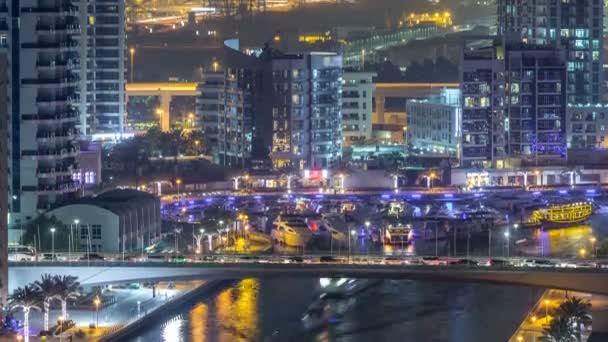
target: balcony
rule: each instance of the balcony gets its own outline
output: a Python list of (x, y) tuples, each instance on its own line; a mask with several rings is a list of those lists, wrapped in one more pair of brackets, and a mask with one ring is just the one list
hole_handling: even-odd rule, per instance
[(79, 60), (77, 59), (53, 59), (49, 60), (37, 60), (36, 65), (39, 69), (49, 68), (52, 69), (56, 69), (63, 68), (67, 66), (72, 67), (78, 67), (79, 65)]
[(79, 77), (71, 75), (72, 76), (58, 76), (45, 78), (29, 79), (22, 79), (22, 85), (56, 85), (60, 86), (65, 85), (73, 85), (79, 81)]
[(22, 43), (22, 48), (41, 49), (72, 49), (78, 47), (78, 41), (69, 41), (49, 42), (45, 42), (39, 41), (41, 42)]
[(22, 115), (22, 120), (27, 121), (35, 121), (39, 123), (55, 123), (74, 122), (78, 116), (78, 113), (75, 111), (71, 111), (69, 112), (64, 112), (56, 114), (39, 115), (31, 114), (30, 115), (26, 114)]
[(40, 23), (36, 25), (36, 30), (42, 32), (47, 32), (64, 31), (67, 33), (75, 33), (79, 32), (80, 28), (79, 24), (53, 23), (54, 24), (40, 24)]
[(70, 183), (65, 183), (45, 185), (38, 185), (37, 190), (37, 192), (42, 194), (61, 193), (74, 192), (78, 190), (78, 186), (74, 183), (72, 182), (68, 182)]
[(43, 104), (43, 105), (51, 103), (57, 104), (60, 103), (69, 103), (78, 101), (78, 100), (77, 96), (73, 95), (65, 95), (59, 94), (61, 95), (38, 95), (36, 98), (36, 102), (39, 104)]
[(53, 140), (72, 138), (76, 135), (75, 134), (74, 130), (67, 129), (65, 130), (59, 130), (55, 131), (43, 130), (38, 132), (36, 136), (36, 137), (39, 142), (43, 142)]
[(65, 4), (59, 5), (34, 7), (26, 7), (22, 8), (21, 12), (24, 13), (49, 14), (78, 14), (78, 7), (71, 5), (67, 3), (63, 3)]
[(63, 158), (76, 157), (78, 154), (78, 149), (71, 147), (73, 148), (53, 149), (39, 149), (33, 157), (37, 159), (59, 159)]
[(38, 168), (37, 171), (37, 177), (40, 178), (53, 178), (59, 176), (69, 176), (72, 174), (73, 170), (71, 166), (70, 167), (64, 166), (65, 167), (43, 168)]

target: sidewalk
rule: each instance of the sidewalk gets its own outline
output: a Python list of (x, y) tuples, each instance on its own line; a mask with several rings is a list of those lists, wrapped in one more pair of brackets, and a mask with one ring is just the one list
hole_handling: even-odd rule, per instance
[[(91, 310), (77, 310), (68, 308), (69, 319), (75, 320), (76, 326), (66, 331), (63, 335), (63, 340), (67, 342), (68, 336), (73, 336), (73, 341), (94, 341), (121, 328), (140, 317), (157, 308), (168, 301), (202, 285), (205, 281), (177, 282), (174, 289), (168, 289), (166, 282), (157, 286), (156, 297), (152, 298), (152, 288), (128, 289), (112, 289), (110, 293), (116, 297), (116, 303), (99, 310), (99, 327), (91, 329), (88, 325), (96, 323), (97, 315), (92, 304)], [(42, 327), (43, 321), (43, 313), (33, 311), (30, 315), (30, 341), (44, 341), (37, 336)], [(60, 315), (60, 310), (50, 310), (49, 321), (51, 325), (55, 322)], [(0, 336), (0, 342), (11, 341), (16, 341), (15, 337)], [(76, 338), (75, 333), (80, 330), (86, 334), (83, 338)], [(22, 319), (22, 312), (15, 312), (15, 318)], [(52, 338), (47, 338), (46, 341), (59, 341), (59, 336)], [(140, 303), (138, 312), (138, 302)]]
[[(548, 327), (554, 317), (554, 313), (562, 302), (565, 301), (567, 296), (572, 297), (578, 297), (591, 301), (591, 295), (585, 293), (570, 291), (548, 289), (540, 298), (524, 320), (518, 329), (509, 340), (509, 342), (538, 342), (543, 341), (544, 329)], [(589, 337), (585, 334), (583, 338), (583, 342)]]

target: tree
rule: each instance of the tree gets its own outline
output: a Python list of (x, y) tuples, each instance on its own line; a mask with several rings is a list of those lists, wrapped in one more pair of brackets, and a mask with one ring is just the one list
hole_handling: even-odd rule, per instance
[(569, 324), (576, 327), (574, 331), (579, 341), (581, 336), (582, 331), (581, 326), (583, 322), (587, 322), (591, 320), (589, 312), (591, 308), (591, 304), (587, 301), (576, 297), (572, 297), (565, 301), (561, 303), (558, 309), (558, 315), (567, 319)]
[(575, 342), (576, 340), (572, 326), (567, 318), (561, 316), (557, 316), (551, 323), (549, 327), (544, 330), (544, 336), (547, 341), (554, 342)]
[(29, 315), (31, 310), (36, 310), (40, 311), (39, 303), (41, 298), (39, 294), (34, 287), (27, 285), (22, 288), (17, 288), (9, 298), (10, 306), (11, 311), (19, 309), (23, 310), (24, 316), (24, 327), (23, 336), (25, 342), (29, 342)]
[(67, 301), (75, 299), (79, 296), (78, 288), (79, 286), (79, 282), (77, 282), (77, 277), (73, 276), (61, 276), (57, 275), (53, 277), (53, 279), (56, 285), (56, 297), (61, 303), (62, 315), (64, 319), (68, 319), (67, 312)]
[(57, 286), (53, 277), (49, 274), (43, 274), (41, 280), (35, 281), (34, 285), (36, 289), (39, 293), (43, 302), (44, 326), (43, 330), (48, 331), (49, 329), (49, 312), (50, 304), (51, 300), (57, 298)]

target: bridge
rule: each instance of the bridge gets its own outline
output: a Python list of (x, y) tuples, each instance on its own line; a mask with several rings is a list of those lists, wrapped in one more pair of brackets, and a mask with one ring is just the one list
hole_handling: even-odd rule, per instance
[(407, 27), (394, 31), (389, 32), (375, 33), (369, 37), (346, 42), (343, 48), (343, 63), (345, 67), (355, 67), (363, 65), (366, 60), (373, 61), (376, 56), (376, 52), (382, 50), (395, 46), (404, 45), (413, 40), (418, 40), (427, 39), (443, 35), (453, 31), (433, 25), (427, 25), (429, 26)]
[[(160, 101), (160, 108), (156, 111), (159, 116), (161, 131), (166, 132), (170, 131), (170, 120), (171, 116), (170, 109), (171, 99), (176, 96), (197, 96), (199, 93), (197, 89), (197, 83), (174, 82), (176, 83), (164, 82), (166, 83), (130, 83), (126, 85), (126, 92), (127, 98), (134, 96), (158, 96)], [(195, 122), (199, 122), (195, 118)]]
[(164, 262), (127, 262), (111, 261), (91, 262), (91, 266), (87, 266), (87, 262), (22, 262), (9, 264), (9, 291), (39, 279), (42, 274), (75, 275), (83, 285), (88, 286), (130, 282), (161, 281), (172, 281), (211, 278), (233, 279), (248, 277), (341, 277), (364, 278), (411, 279), (488, 283), (549, 288), (608, 295), (608, 269), (596, 268), (554, 268), (498, 266), (498, 267), (457, 265), (386, 265), (371, 263), (285, 263), (287, 259), (283, 258), (283, 261), (265, 262), (242, 261), (185, 263), (181, 264)]

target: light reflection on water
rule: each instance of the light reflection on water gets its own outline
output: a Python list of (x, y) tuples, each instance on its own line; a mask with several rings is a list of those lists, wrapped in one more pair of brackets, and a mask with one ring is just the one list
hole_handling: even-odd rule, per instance
[[(320, 341), (358, 342), (378, 340), (403, 340), (403, 336), (410, 336), (412, 341), (486, 341), (507, 339), (521, 320), (530, 305), (536, 302), (538, 290), (505, 286), (474, 284), (455, 284), (414, 281), (383, 281), (356, 296), (356, 304), (336, 323), (321, 327), (317, 330), (305, 332), (300, 319), (315, 296), (315, 288), (319, 281), (313, 278), (278, 278), (274, 279), (246, 279), (235, 283), (230, 287), (208, 297), (199, 299), (195, 305), (182, 308), (182, 312), (165, 322), (153, 323), (132, 342), (180, 342), (184, 341), (219, 342), (284, 341), (297, 342)], [(485, 319), (496, 313), (496, 307), (500, 307), (501, 317), (499, 321)]]

